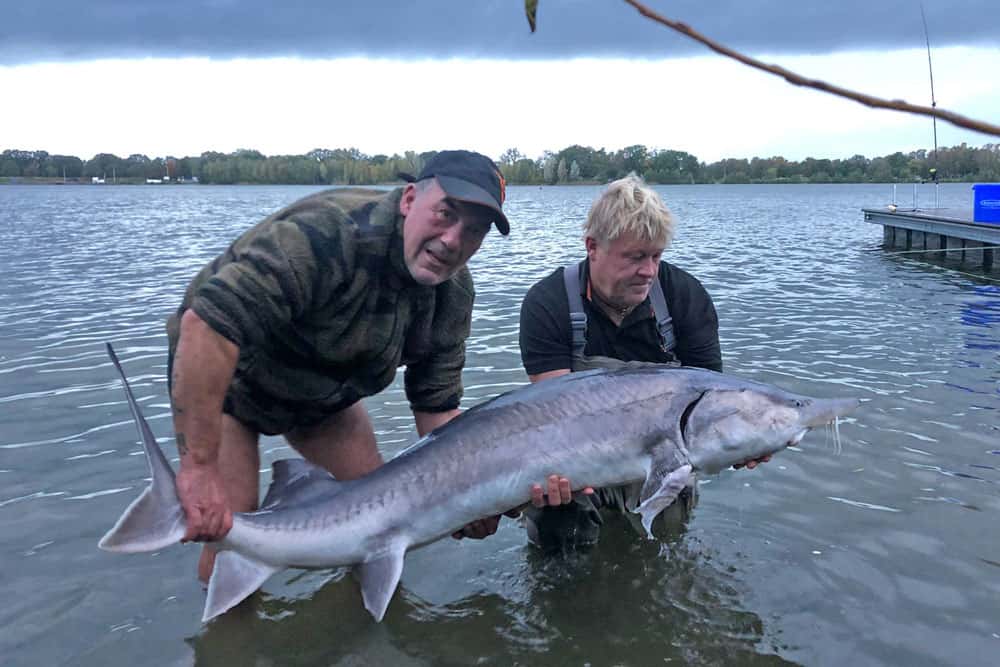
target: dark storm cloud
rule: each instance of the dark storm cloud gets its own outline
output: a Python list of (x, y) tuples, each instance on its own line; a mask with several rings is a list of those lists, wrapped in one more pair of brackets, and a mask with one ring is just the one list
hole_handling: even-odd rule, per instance
[[(593, 56), (666, 57), (707, 53), (704, 48), (640, 16), (632, 7), (615, 0), (539, 0), (537, 34), (529, 33), (521, 0), (369, 0), (365, 2), (333, 0), (1, 0), (6, 6), (0, 14), (0, 63), (148, 56), (268, 57), (273, 56), (330, 57), (354, 55), (377, 57), (428, 57), (555, 58)], [(728, 45), (752, 52), (819, 53), (856, 48), (891, 49), (924, 45), (919, 0), (649, 0), (654, 9)], [(977, 44), (1000, 45), (1000, 0), (924, 0), (932, 45)]]

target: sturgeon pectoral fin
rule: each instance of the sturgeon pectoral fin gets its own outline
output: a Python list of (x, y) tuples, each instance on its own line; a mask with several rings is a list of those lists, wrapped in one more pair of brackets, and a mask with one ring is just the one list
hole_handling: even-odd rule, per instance
[(675, 501), (679, 494), (689, 482), (693, 468), (689, 463), (677, 468), (658, 478), (652, 476), (646, 481), (642, 493), (644, 500), (635, 510), (641, 515), (642, 524), (649, 538), (653, 538), (651, 527), (653, 521), (658, 514)]
[(377, 556), (358, 565), (355, 569), (355, 574), (360, 583), (364, 604), (366, 608), (377, 622), (381, 621), (391, 598), (398, 584), (403, 567), (406, 546), (401, 540), (394, 543)]
[(235, 606), (254, 592), (273, 574), (283, 568), (276, 567), (253, 560), (233, 551), (223, 550), (217, 554), (212, 575), (209, 582), (207, 597), (202, 620), (206, 622)]

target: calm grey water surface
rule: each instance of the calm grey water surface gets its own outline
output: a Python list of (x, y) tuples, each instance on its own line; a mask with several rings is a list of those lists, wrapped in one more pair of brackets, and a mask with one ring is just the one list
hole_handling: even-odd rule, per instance
[[(690, 522), (662, 543), (639, 540), (622, 523), (609, 524), (596, 551), (563, 559), (542, 560), (527, 547), (522, 526), (506, 519), (498, 535), (482, 542), (443, 540), (408, 556), (401, 587), (382, 624), (371, 623), (351, 578), (342, 571), (286, 571), (269, 580), (259, 600), (204, 627), (199, 622), (204, 595), (194, 576), (198, 548), (177, 546), (152, 555), (116, 555), (98, 551), (96, 542), (145, 484), (147, 472), (129, 414), (102, 342), (114, 342), (154, 431), (170, 456), (175, 456), (165, 382), (165, 320), (193, 273), (260, 217), (314, 189), (289, 187), (0, 187), (0, 573), (0, 663), (15, 665), (260, 665), (497, 664), (650, 665), (673, 661), (698, 664), (996, 665), (1000, 644), (1000, 279), (957, 264), (935, 265), (880, 249), (881, 228), (863, 222), (859, 207), (887, 204), (889, 186), (694, 186), (661, 188), (681, 223), (669, 260), (700, 276), (717, 302), (726, 371), (814, 395), (868, 398), (863, 410), (839, 428), (844, 450), (836, 452), (831, 433), (816, 432), (757, 471), (729, 471), (703, 482), (701, 502)], [(580, 258), (579, 226), (598, 188), (509, 188), (513, 232), (506, 240), (492, 233), (472, 263), (478, 293), (465, 377), (466, 407), (526, 383), (517, 348), (519, 303), (527, 288), (555, 266)], [(400, 381), (368, 403), (383, 452), (389, 457), (415, 438)], [(270, 461), (294, 455), (278, 437), (264, 440), (262, 482), (268, 481)], [(969, 206), (969, 185), (943, 185), (942, 206)]]

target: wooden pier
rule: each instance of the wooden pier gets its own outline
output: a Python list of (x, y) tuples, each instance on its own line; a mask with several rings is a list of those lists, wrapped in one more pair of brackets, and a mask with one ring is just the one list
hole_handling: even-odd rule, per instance
[(984, 272), (992, 270), (996, 253), (1000, 246), (1000, 223), (974, 222), (971, 209), (907, 209), (890, 206), (883, 208), (862, 208), (865, 221), (883, 226), (883, 243), (886, 248), (902, 248), (908, 251), (940, 252), (942, 256), (960, 254), (962, 263), (968, 261), (981, 265)]

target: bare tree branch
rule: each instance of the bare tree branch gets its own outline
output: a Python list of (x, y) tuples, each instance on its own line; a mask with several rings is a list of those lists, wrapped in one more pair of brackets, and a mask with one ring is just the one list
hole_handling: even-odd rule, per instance
[(887, 100), (854, 91), (818, 80), (805, 77), (775, 65), (769, 65), (716, 42), (702, 35), (686, 24), (666, 18), (635, 0), (624, 0), (644, 16), (685, 35), (703, 44), (712, 50), (754, 68), (774, 74), (795, 85), (813, 88), (856, 101), (869, 107), (889, 109), (939, 118), (957, 126), (1000, 137), (1000, 126), (981, 121), (942, 109), (910, 104), (902, 100)]

